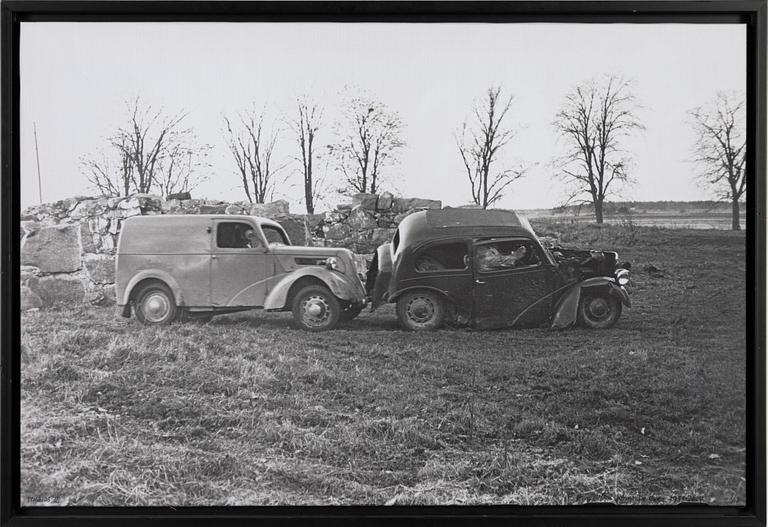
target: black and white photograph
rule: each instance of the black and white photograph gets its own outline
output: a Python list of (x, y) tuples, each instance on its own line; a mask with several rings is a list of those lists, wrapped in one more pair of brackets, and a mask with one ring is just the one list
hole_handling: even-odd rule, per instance
[(752, 181), (748, 168), (748, 33), (746, 24), (718, 23), (263, 21), (24, 21), (19, 25), (19, 212), (18, 223), (20, 347), (19, 503), (22, 507), (381, 506), (577, 505), (746, 507), (748, 499), (748, 358), (751, 354), (748, 298)]

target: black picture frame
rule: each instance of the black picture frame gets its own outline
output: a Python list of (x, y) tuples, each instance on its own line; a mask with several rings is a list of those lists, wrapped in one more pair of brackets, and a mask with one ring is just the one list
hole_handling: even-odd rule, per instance
[[(0, 472), (0, 526), (52, 524), (65, 526), (104, 525), (165, 525), (340, 524), (568, 525), (627, 525), (753, 526), (766, 524), (765, 446), (765, 297), (766, 104), (767, 0), (659, 1), (612, 1), (390, 2), (286, 1), (246, 2), (183, 2), (23, 1), (2, 1), (2, 179), (1, 183), (2, 267), (2, 364)], [(747, 32), (747, 169), (750, 191), (747, 197), (747, 391), (747, 490), (745, 507), (711, 507), (695, 504), (670, 507), (644, 506), (628, 507), (610, 505), (519, 507), (498, 506), (372, 507), (270, 507), (218, 508), (169, 507), (149, 508), (20, 507), (19, 484), (20, 350), (18, 219), (20, 215), (19, 112), (20, 83), (19, 70), (20, 23), (37, 21), (230, 21), (457, 22), (515, 23), (520, 22), (720, 23), (745, 24)]]

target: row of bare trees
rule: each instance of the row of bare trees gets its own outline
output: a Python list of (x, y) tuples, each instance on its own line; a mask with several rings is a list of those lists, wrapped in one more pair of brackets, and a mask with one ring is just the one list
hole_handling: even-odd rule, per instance
[[(306, 97), (298, 99), (294, 117), (268, 123), (265, 111), (252, 107), (248, 110), (223, 119), (223, 137), (234, 161), (242, 190), (250, 203), (271, 201), (289, 163), (276, 159), (276, 147), (287, 127), (293, 134), (307, 213), (312, 213), (327, 187), (326, 179), (331, 161), (343, 180), (343, 192), (380, 192), (385, 170), (393, 165), (405, 144), (403, 137), (404, 126), (400, 116), (375, 98), (348, 90), (340, 119), (331, 126), (335, 140), (325, 145), (318, 141), (324, 125), (323, 107)], [(557, 173), (570, 192), (565, 203), (591, 203), (597, 223), (602, 223), (605, 200), (631, 180), (632, 160), (624, 142), (635, 132), (645, 129), (638, 116), (639, 107), (629, 82), (615, 75), (580, 83), (567, 94), (552, 123), (565, 145), (564, 153), (553, 163)], [(128, 123), (108, 139), (111, 155), (103, 151), (94, 156), (84, 156), (81, 161), (87, 179), (101, 194), (113, 196), (154, 192), (164, 195), (190, 191), (207, 178), (211, 145), (200, 144), (192, 130), (184, 126), (186, 112), (168, 115), (136, 99), (129, 104)], [(512, 117), (514, 95), (503, 93), (502, 87), (491, 87), (474, 105), (470, 115), (454, 134), (473, 203), (487, 209), (504, 197), (514, 182), (525, 175), (528, 167), (521, 163), (511, 163), (503, 154), (522, 128)], [(693, 158), (699, 168), (699, 176), (718, 191), (720, 198), (732, 201), (734, 230), (739, 228), (739, 203), (746, 193), (744, 100), (721, 92), (708, 104), (688, 111), (697, 138)]]
[[(606, 199), (624, 184), (632, 182), (629, 170), (633, 162), (624, 144), (627, 138), (644, 127), (638, 116), (639, 106), (628, 81), (616, 76), (607, 76), (599, 80), (593, 79), (578, 85), (566, 95), (563, 103), (552, 124), (565, 144), (565, 152), (553, 163), (557, 173), (570, 192), (565, 202), (589, 203), (593, 206), (596, 223), (603, 223), (603, 210)], [(512, 183), (526, 174), (525, 166), (510, 167), (503, 165), (501, 153), (504, 148), (513, 141), (519, 128), (511, 119), (512, 95), (503, 96), (501, 87), (490, 87), (482, 99), (475, 103), (469, 120), (464, 122), (455, 137), (470, 188), (473, 203), (486, 209), (501, 199)], [(696, 135), (693, 160), (698, 166), (698, 177), (716, 189), (719, 198), (732, 201), (732, 229), (739, 230), (739, 203), (746, 193), (745, 162), (745, 120), (743, 99), (719, 92), (710, 104), (691, 109), (688, 113)]]
[[(268, 120), (266, 112), (253, 106), (248, 110), (223, 118), (223, 134), (225, 143), (234, 160), (241, 188), (250, 203), (261, 203), (272, 200), (288, 163), (276, 158), (277, 146), (287, 128), (291, 130), (299, 154), (295, 156), (302, 178), (304, 199), (307, 211), (313, 213), (318, 200), (326, 189), (325, 182), (329, 163), (333, 159), (335, 169), (343, 175), (343, 192), (380, 192), (384, 170), (396, 162), (398, 153), (404, 146), (402, 122), (398, 114), (368, 95), (354, 93), (348, 90), (341, 119), (333, 125), (335, 141), (324, 145), (318, 142), (318, 135), (323, 125), (323, 107), (306, 97), (298, 98), (295, 117), (272, 122)], [(192, 190), (207, 178), (209, 145), (199, 144), (192, 130), (183, 126), (187, 113), (183, 112), (169, 116), (136, 98), (128, 104), (128, 124), (108, 138), (108, 150), (81, 157), (81, 167), (91, 185), (104, 196), (124, 196), (134, 193), (156, 192), (163, 196)]]

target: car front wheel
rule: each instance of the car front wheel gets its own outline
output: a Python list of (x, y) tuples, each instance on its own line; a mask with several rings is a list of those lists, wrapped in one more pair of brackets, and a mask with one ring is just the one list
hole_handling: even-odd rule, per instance
[(622, 304), (618, 299), (607, 293), (583, 293), (579, 305), (578, 316), (580, 324), (585, 327), (593, 329), (605, 329), (614, 325), (618, 320), (622, 311)]
[(177, 317), (178, 312), (173, 295), (169, 288), (163, 284), (153, 283), (143, 287), (137, 292), (135, 304), (135, 311), (137, 319), (144, 324), (159, 325), (171, 324)]
[(406, 329), (413, 330), (431, 330), (439, 328), (443, 323), (445, 315), (445, 307), (442, 298), (432, 291), (423, 290), (404, 293), (397, 301), (397, 311), (398, 317), (401, 323)]
[(339, 320), (341, 311), (339, 303), (335, 296), (325, 287), (317, 285), (302, 288), (293, 299), (292, 311), (295, 324), (301, 329), (309, 331), (322, 331), (332, 329)]

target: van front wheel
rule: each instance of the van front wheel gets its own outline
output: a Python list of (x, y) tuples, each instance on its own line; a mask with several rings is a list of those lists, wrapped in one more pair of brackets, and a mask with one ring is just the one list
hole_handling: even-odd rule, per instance
[(292, 310), (294, 321), (297, 327), (304, 330), (317, 332), (332, 329), (338, 323), (341, 312), (339, 302), (329, 289), (318, 285), (306, 286), (298, 292), (293, 299)]
[(169, 288), (163, 284), (157, 283), (153, 283), (142, 287), (137, 293), (134, 307), (137, 319), (144, 324), (159, 325), (164, 325), (169, 324), (175, 320), (177, 316), (177, 309), (173, 295)]

